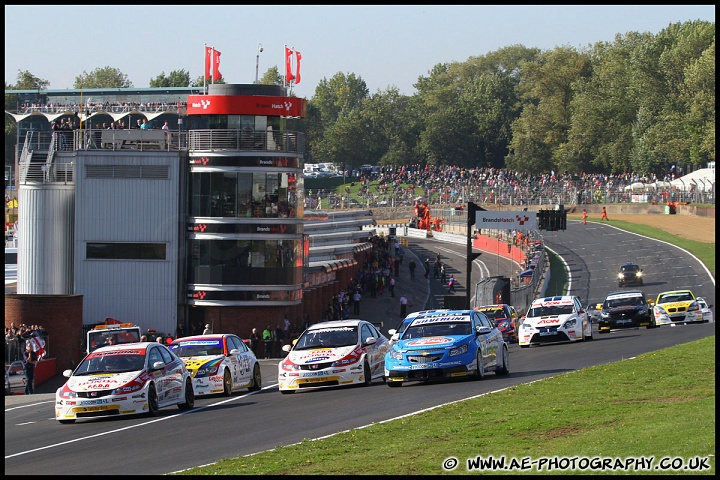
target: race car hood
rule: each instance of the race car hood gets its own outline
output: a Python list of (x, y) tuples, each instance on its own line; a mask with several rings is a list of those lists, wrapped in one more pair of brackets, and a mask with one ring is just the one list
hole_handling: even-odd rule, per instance
[(451, 347), (460, 343), (468, 337), (464, 335), (448, 335), (444, 336), (424, 337), (411, 339), (401, 340), (397, 343), (396, 348), (407, 351), (416, 350), (425, 350), (433, 348), (444, 348)]
[(204, 356), (182, 357), (182, 359), (185, 364), (187, 369), (194, 372), (204, 366), (221, 362), (224, 358), (224, 355), (217, 355), (215, 356)]
[(685, 301), (665, 303), (662, 303), (655, 305), (661, 307), (664, 309), (685, 309), (694, 301), (692, 300), (688, 300), (690, 301)]
[(350, 354), (357, 348), (358, 353), (362, 353), (362, 349), (356, 345), (351, 345), (347, 346), (332, 348), (320, 348), (301, 350), (291, 350), (288, 355), (288, 359), (293, 363), (297, 365), (332, 362), (339, 360)]
[(112, 373), (101, 373), (90, 375), (84, 375), (72, 376), (67, 380), (66, 385), (70, 390), (77, 392), (81, 392), (97, 390), (108, 390), (120, 387), (129, 383), (138, 377), (143, 371), (132, 371), (134, 372)]
[(619, 306), (621, 307), (607, 308), (602, 310), (603, 313), (608, 313), (612, 315), (617, 315), (625, 313), (633, 314), (637, 312), (642, 310), (646, 310), (648, 308), (645, 306)]
[(533, 327), (537, 327), (560, 326), (573, 315), (571, 314), (564, 314), (562, 315), (553, 315), (538, 317), (526, 317), (525, 321), (529, 321)]

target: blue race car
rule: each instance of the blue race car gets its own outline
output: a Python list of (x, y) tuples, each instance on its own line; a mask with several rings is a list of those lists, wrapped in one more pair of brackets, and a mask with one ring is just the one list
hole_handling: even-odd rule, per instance
[(478, 380), (483, 379), (488, 372), (504, 375), (509, 373), (509, 349), (501, 333), (484, 313), (474, 310), (442, 310), (425, 312), (416, 316), (404, 330), (385, 358), (385, 376), (390, 387), (397, 387), (408, 381), (424, 381), (460, 377), (473, 377)]

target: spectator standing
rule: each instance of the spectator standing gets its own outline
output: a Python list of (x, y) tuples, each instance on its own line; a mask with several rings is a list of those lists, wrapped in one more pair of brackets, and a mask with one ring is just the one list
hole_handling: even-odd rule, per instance
[(289, 334), (291, 323), (286, 314), (284, 317), (283, 322), (284, 339), (290, 339)]
[(355, 315), (359, 315), (360, 313), (360, 302), (362, 297), (360, 292), (360, 288), (357, 288), (354, 294), (353, 295), (353, 314)]
[(143, 119), (141, 124), (140, 127), (140, 128), (144, 130), (148, 130), (150, 127), (150, 125), (148, 124), (146, 119)]
[(271, 355), (272, 351), (273, 339), (273, 332), (270, 325), (268, 324), (263, 332), (263, 336), (264, 348), (265, 359), (269, 359)]
[(274, 347), (273, 352), (275, 358), (282, 358), (282, 350), (283, 342), (285, 338), (284, 330), (280, 326), (279, 324), (276, 324), (274, 332)]
[(451, 274), (449, 279), (448, 282), (448, 293), (455, 293), (455, 285), (456, 279), (455, 281), (454, 275)]
[(257, 328), (253, 328), (250, 335), (249, 340), (249, 344), (250, 348), (253, 352), (257, 358), (258, 354), (257, 350), (259, 345), (260, 340), (260, 336), (258, 333)]
[(424, 264), (425, 266), (425, 272), (424, 277), (427, 278), (429, 277), (430, 267), (430, 259), (428, 258), (427, 257)]
[(212, 334), (213, 332), (211, 328), (210, 329), (210, 324), (206, 324), (202, 334), (205, 335)]
[(169, 122), (167, 121), (165, 121), (162, 127), (162, 130), (167, 130), (165, 131), (169, 130)]
[(29, 340), (26, 344), (26, 350), (24, 356), (25, 372), (27, 381), (25, 389), (25, 395), (34, 394), (34, 376), (35, 366), (37, 362), (37, 355), (32, 346)]
[(394, 293), (395, 283), (395, 278), (391, 276), (389, 279), (389, 284), (388, 289), (389, 287), (390, 296), (394, 298), (395, 297)]
[(442, 284), (446, 284), (445, 283), (447, 280), (446, 273), (447, 275), (446, 266), (444, 263), (441, 263), (440, 272), (440, 280)]
[(412, 259), (411, 259), (408, 265), (408, 266), (410, 273), (410, 278), (414, 280), (415, 278), (415, 274), (416, 264), (414, 260)]
[(585, 226), (587, 222), (587, 220), (588, 215), (586, 209), (583, 209), (582, 216), (582, 221)]
[(402, 294), (399, 299), (400, 305), (400, 314), (403, 319), (407, 316), (408, 299), (407, 298), (404, 294)]
[(139, 129), (140, 129), (142, 125), (142, 120), (140, 119), (138, 119), (136, 123), (136, 127), (134, 128)]

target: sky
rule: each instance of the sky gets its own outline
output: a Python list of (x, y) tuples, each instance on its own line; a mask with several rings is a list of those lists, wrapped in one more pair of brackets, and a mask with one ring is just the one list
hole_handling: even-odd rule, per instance
[(151, 79), (176, 70), (188, 71), (193, 81), (204, 73), (204, 46), (208, 45), (221, 52), (219, 69), (226, 83), (251, 84), (269, 68), (275, 66), (281, 74), (285, 73), (284, 46), (301, 52), (300, 81), (291, 89), (296, 96), (311, 99), (318, 84), (338, 73), (352, 74), (364, 80), (371, 94), (395, 86), (403, 95), (414, 95), (418, 77), (427, 77), (434, 66), (444, 63), (461, 62), (513, 45), (521, 45), (546, 51), (561, 46), (584, 48), (599, 42), (613, 42), (616, 35), (634, 32), (657, 34), (671, 24), (698, 20), (715, 22), (715, 5), (616, 5), (538, 6), (516, 5), (409, 5), (370, 5), (324, 6), (312, 5), (188, 6), (164, 5), (80, 6), (64, 5), (5, 5), (5, 83), (17, 84), (18, 71), (25, 71), (50, 82), (50, 89), (72, 88), (77, 75), (108, 66), (120, 70), (136, 88), (147, 88)]

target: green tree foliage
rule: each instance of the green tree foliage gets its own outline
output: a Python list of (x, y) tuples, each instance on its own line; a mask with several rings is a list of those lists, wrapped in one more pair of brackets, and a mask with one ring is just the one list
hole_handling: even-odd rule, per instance
[[(599, 42), (582, 49), (562, 46), (546, 51), (515, 44), (462, 62), (439, 63), (415, 82), (416, 94), (407, 97), (392, 86), (371, 95), (363, 79), (354, 73), (337, 72), (331, 79), (322, 78), (308, 104), (308, 117), (300, 123), (285, 118), (286, 126), (307, 134), (306, 162), (333, 162), (354, 169), (365, 163), (389, 166), (414, 165), (456, 165), (470, 168), (497, 167), (533, 173), (562, 172), (659, 173), (673, 164), (702, 166), (715, 159), (715, 22), (693, 21), (670, 25), (657, 34), (631, 32), (616, 35), (613, 42)], [(124, 74), (107, 66), (76, 77), (75, 88), (113, 88), (133, 87)], [(191, 82), (188, 71), (179, 70), (150, 79), (150, 87), (199, 86), (209, 83), (201, 76)], [(6, 84), (6, 89), (46, 89), (50, 83), (20, 70), (16, 86)], [(274, 65), (257, 81), (264, 85), (283, 85), (283, 77)], [(14, 131), (14, 122), (6, 116), (6, 162), (8, 157), (8, 131)], [(18, 101), (6, 93), (6, 110), (15, 110)], [(226, 83), (221, 77), (214, 83)]]
[(150, 80), (149, 88), (170, 87), (186, 87), (190, 86), (190, 75), (188, 71), (182, 70), (173, 70), (166, 78), (164, 70), (160, 75)]
[(283, 86), (283, 77), (280, 73), (277, 66), (272, 66), (267, 70), (263, 76), (258, 79), (259, 84), (268, 85), (272, 85)]
[(75, 79), (73, 88), (78, 89), (109, 88), (132, 88), (133, 84), (128, 78), (126, 74), (122, 73), (119, 69), (108, 66), (97, 68), (88, 74), (85, 70), (81, 75), (78, 75)]
[[(204, 80), (204, 75), (201, 75), (195, 79), (191, 84), (190, 86), (193, 87), (202, 87), (203, 85), (207, 85), (211, 84), (211, 80), (210, 79)], [(220, 78), (213, 81), (212, 83), (220, 84), (224, 84), (226, 83), (223, 77), (220, 77)]]

